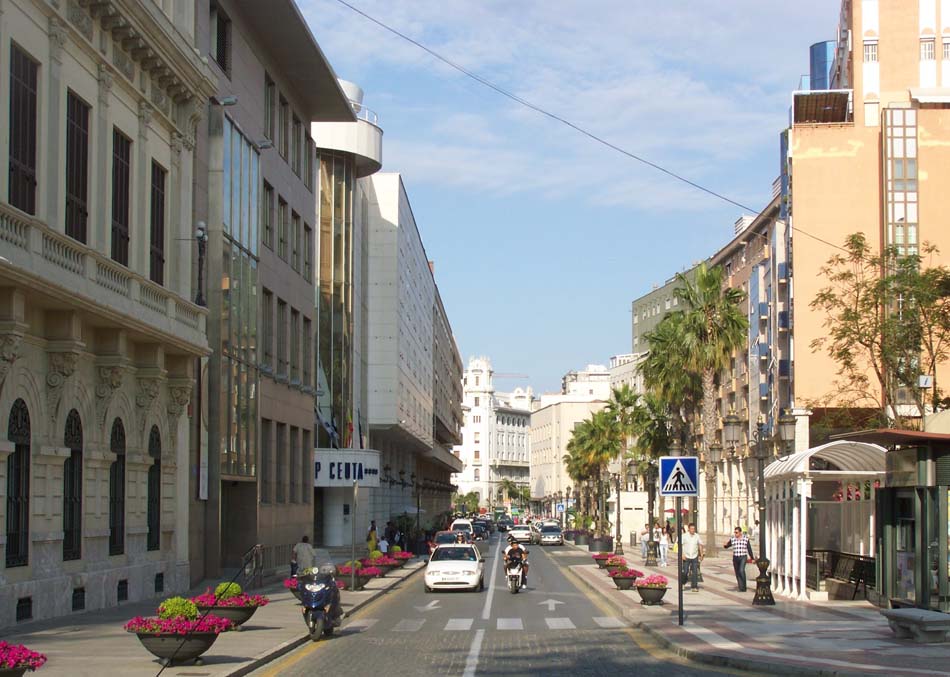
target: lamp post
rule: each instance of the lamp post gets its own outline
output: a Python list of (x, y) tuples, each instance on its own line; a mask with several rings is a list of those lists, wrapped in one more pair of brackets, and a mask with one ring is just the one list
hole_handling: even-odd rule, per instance
[(709, 447), (707, 452), (706, 475), (707, 488), (706, 503), (706, 511), (707, 529), (706, 536), (707, 550), (713, 552), (712, 544), (716, 541), (716, 527), (715, 522), (716, 518), (715, 501), (717, 489), (716, 484), (716, 479), (718, 475), (718, 467), (722, 454), (722, 445), (714, 441)]
[(562, 530), (567, 528), (568, 524), (567, 522), (568, 512), (568, 508), (571, 503), (572, 489), (570, 486), (567, 486), (565, 490), (565, 501), (564, 510), (561, 517)]
[(650, 463), (647, 478), (648, 495), (647, 536), (647, 554), (645, 564), (647, 566), (656, 566), (657, 562), (657, 549), (658, 543), (653, 540), (653, 528), (656, 496), (657, 472), (655, 461), (651, 460)]
[(624, 553), (621, 536), (621, 496), (620, 498), (622, 472), (614, 474), (616, 490), (616, 514), (615, 537), (615, 543), (614, 554), (622, 556)]
[(206, 226), (204, 222), (199, 221), (196, 228), (195, 237), (197, 245), (198, 262), (197, 263), (197, 288), (195, 300), (195, 304), (201, 306), (206, 306), (206, 302), (204, 292), (204, 267), (208, 237)]

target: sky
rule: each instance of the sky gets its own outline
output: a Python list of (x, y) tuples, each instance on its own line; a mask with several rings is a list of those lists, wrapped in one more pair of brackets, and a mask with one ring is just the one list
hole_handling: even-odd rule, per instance
[(400, 172), (465, 365), (472, 356), (490, 356), (496, 373), (528, 374), (528, 379), (496, 379), (501, 391), (530, 385), (538, 392), (558, 391), (563, 374), (631, 351), (631, 302), (716, 251), (731, 239), (736, 218), (765, 208), (779, 170), (779, 134), (787, 124), (790, 95), (807, 69), (810, 44), (835, 38), (839, 5), (836, 0), (798, 0), (794, 3), (753, 0), (646, 2), (639, 0), (572, 1), (347, 0), (356, 7), (479, 76), (629, 152), (645, 158), (750, 208), (745, 210), (700, 191), (602, 145), (483, 86), (333, 0), (297, 0), (315, 36), (338, 77), (354, 82), (365, 90), (364, 105), (376, 112), (383, 132), (383, 172)]

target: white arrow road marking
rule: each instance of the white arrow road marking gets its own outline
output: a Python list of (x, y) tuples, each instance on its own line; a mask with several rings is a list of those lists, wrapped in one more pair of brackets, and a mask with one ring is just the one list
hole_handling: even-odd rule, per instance
[(564, 602), (557, 600), (551, 599), (543, 601), (538, 604), (543, 606), (547, 604), (549, 613), (555, 610), (556, 605), (560, 604), (564, 604)]
[(417, 606), (415, 608), (416, 610), (421, 612), (430, 611), (438, 609), (439, 605), (439, 600), (432, 600), (426, 605), (421, 607)]

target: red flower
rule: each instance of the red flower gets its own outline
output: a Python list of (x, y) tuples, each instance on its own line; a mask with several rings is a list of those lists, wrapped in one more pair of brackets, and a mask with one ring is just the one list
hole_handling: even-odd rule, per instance
[(14, 645), (10, 644), (5, 641), (0, 641), (0, 668), (26, 668), (34, 670), (40, 667), (47, 661), (47, 657), (40, 653), (33, 651), (22, 645)]
[(218, 634), (233, 628), (233, 624), (230, 620), (209, 614), (196, 620), (191, 620), (181, 617), (167, 619), (136, 617), (130, 620), (123, 628), (129, 632), (152, 634), (172, 634), (183, 635), (199, 633), (211, 633)]
[[(222, 607), (251, 607), (264, 606), (269, 603), (269, 599), (261, 595), (249, 595), (243, 592), (239, 594), (226, 598), (217, 598), (209, 587), (205, 593), (191, 598), (191, 601), (198, 606), (205, 607), (215, 606)], [(283, 584), (288, 588), (287, 580)], [(287, 579), (295, 581), (297, 579)]]

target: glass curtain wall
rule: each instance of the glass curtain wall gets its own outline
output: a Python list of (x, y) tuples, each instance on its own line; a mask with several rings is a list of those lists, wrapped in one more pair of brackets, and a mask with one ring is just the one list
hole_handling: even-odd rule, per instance
[(259, 154), (230, 119), (225, 118), (223, 128), (223, 221), (224, 237), (222, 293), (222, 403), (226, 413), (224, 443), (222, 450), (221, 472), (225, 475), (255, 477), (258, 448), (258, 416), (259, 370), (257, 348), (258, 302)]
[(354, 172), (352, 160), (342, 156), (323, 154), (320, 159), (319, 252), (317, 305), (318, 314), (316, 363), (318, 414), (318, 447), (350, 447), (356, 434), (352, 417), (352, 344), (353, 322), (352, 274), (353, 256), (352, 248)]

